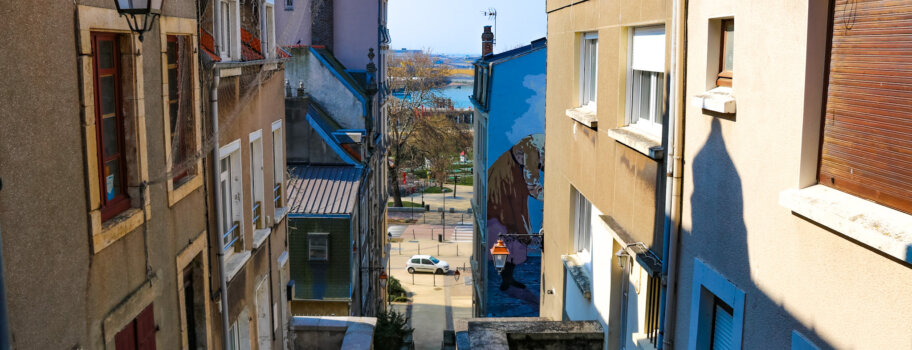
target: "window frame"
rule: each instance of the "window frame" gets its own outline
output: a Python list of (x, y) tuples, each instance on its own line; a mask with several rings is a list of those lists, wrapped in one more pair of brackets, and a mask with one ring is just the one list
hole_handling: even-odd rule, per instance
[[(592, 246), (592, 218), (591, 216), (593, 204), (580, 192), (574, 189), (574, 212), (573, 216), (574, 222), (574, 227), (573, 236), (574, 242), (573, 246), (574, 252), (582, 261), (590, 273), (592, 268), (591, 264), (593, 247)], [(585, 232), (580, 231), (582, 227), (585, 227)]]
[[(598, 82), (598, 32), (586, 32), (580, 34), (579, 49), (579, 80), (578, 89), (579, 97), (578, 106), (585, 108), (596, 109), (597, 104)], [(594, 71), (591, 75), (589, 73), (594, 67)], [(594, 52), (591, 51), (594, 47)]]
[(280, 208), (284, 208), (285, 204), (285, 173), (284, 136), (282, 133), (282, 120), (273, 121), (271, 128), (272, 132), (273, 164), (273, 202), (275, 211)]
[[(245, 242), (244, 217), (243, 203), (244, 199), (241, 160), (240, 140), (236, 140), (223, 147), (219, 151), (220, 173), (218, 177), (217, 191), (222, 191), (222, 201), (218, 219), (222, 221), (222, 231), (219, 236), (220, 248), (227, 256), (246, 250)], [(232, 239), (230, 243), (226, 243), (225, 239), (232, 230), (236, 230), (236, 238)], [(227, 197), (226, 192), (223, 188), (223, 183), (227, 183)]]
[(262, 22), (265, 29), (265, 33), (263, 33), (261, 40), (263, 55), (266, 59), (276, 57), (275, 32), (275, 20), (274, 5), (269, 2), (264, 2), (263, 5), (262, 18)]
[[(719, 65), (716, 82), (716, 85), (722, 87), (731, 87), (733, 79), (733, 56), (732, 59), (732, 70), (725, 70), (726, 52), (728, 46), (726, 38), (727, 39), (729, 35), (734, 36), (734, 18), (720, 19), (720, 26), (719, 61)], [(727, 23), (731, 25), (731, 30), (727, 32), (726, 27)], [(732, 38), (732, 51), (734, 44), (734, 38)]]
[[(329, 244), (330, 246), (329, 237), (329, 233), (314, 232), (312, 233), (308, 233), (308, 261), (329, 261)], [(315, 248), (323, 250), (323, 255), (321, 258), (319, 255), (316, 257), (314, 256)], [(314, 242), (322, 242), (322, 247), (316, 246)]]
[[(251, 209), (253, 228), (254, 230), (264, 228), (265, 224), (263, 217), (265, 216), (265, 206), (263, 206), (265, 177), (264, 176), (264, 157), (263, 152), (262, 129), (250, 133), (249, 138), (250, 159)], [(256, 213), (259, 208), (259, 214)]]
[[(219, 45), (218, 55), (224, 60), (240, 60), (241, 52), (240, 35), (240, 9), (238, 0), (218, 0), (219, 12), (219, 16), (213, 25), (217, 27), (215, 31), (218, 35), (217, 42)], [(227, 15), (225, 10), (227, 7)]]
[(294, 10), (294, 0), (285, 0), (285, 10), (288, 11)]
[[(665, 123), (663, 112), (665, 95), (666, 75), (665, 67), (666, 45), (667, 39), (664, 24), (628, 28), (628, 51), (626, 97), (626, 117), (627, 125), (638, 129), (655, 136), (660, 136)], [(644, 69), (635, 69), (634, 66), (639, 65), (635, 61), (637, 56), (635, 50), (638, 31), (648, 32), (661, 29), (662, 43), (661, 49), (662, 55), (661, 71), (655, 70), (660, 68)], [(640, 79), (638, 73), (642, 75), (648, 75), (649, 87), (649, 95), (645, 97), (648, 101), (648, 107), (647, 118), (642, 118), (641, 110), (643, 98)], [(644, 37), (650, 34), (643, 34)]]
[[(125, 140), (126, 131), (121, 81), (123, 77), (120, 60), (120, 34), (109, 32), (91, 32), (92, 52), (92, 80), (94, 92), (95, 150), (98, 161), (97, 165), (101, 219), (102, 223), (124, 212), (131, 207), (130, 197), (128, 192), (130, 167), (127, 161), (127, 146)], [(106, 154), (105, 150), (104, 125), (105, 114), (102, 108), (101, 78), (109, 76), (114, 78), (114, 111), (109, 118), (115, 118), (117, 152), (112, 155)], [(110, 198), (107, 197), (107, 177), (104, 165), (115, 160), (118, 166), (119, 186), (120, 193)], [(102, 40), (112, 42), (112, 68), (101, 68), (99, 45)]]
[(743, 336), (745, 293), (721, 274), (703, 262), (698, 258), (694, 258), (692, 284), (688, 341), (688, 349), (708, 348), (711, 344), (713, 314), (716, 298), (732, 308), (732, 345), (736, 348), (741, 348)]

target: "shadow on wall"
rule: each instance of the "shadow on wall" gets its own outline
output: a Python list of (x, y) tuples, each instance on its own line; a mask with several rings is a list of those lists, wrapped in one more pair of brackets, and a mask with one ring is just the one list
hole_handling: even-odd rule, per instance
[[(742, 347), (748, 349), (791, 344), (793, 340), (793, 331), (797, 331), (820, 349), (831, 349), (831, 345), (821, 339), (812, 325), (806, 326), (760, 289), (753, 280), (747, 238), (748, 233), (744, 220), (743, 190), (740, 176), (727, 149), (722, 133), (719, 119), (713, 118), (709, 136), (693, 160), (693, 193), (690, 199), (692, 210), (692, 227), (690, 232), (682, 231), (682, 248), (680, 260), (681, 279), (679, 286), (676, 344), (683, 349), (698, 332), (689, 329), (694, 288), (694, 258), (698, 259), (719, 273), (739, 290), (744, 291)], [(709, 293), (704, 288), (701, 293)]]

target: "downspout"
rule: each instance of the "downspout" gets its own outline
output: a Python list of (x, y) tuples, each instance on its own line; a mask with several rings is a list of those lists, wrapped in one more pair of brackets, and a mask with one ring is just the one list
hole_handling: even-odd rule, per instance
[[(212, 128), (213, 132), (212, 140), (214, 144), (212, 154), (213, 179), (216, 184), (214, 191), (215, 203), (214, 207), (216, 212), (217, 228), (217, 238), (224, 232), (222, 213), (222, 195), (217, 182), (221, 172), (220, 166), (219, 149), (218, 108), (218, 87), (220, 82), (219, 69), (213, 69), (214, 73), (211, 92), (210, 92)], [(217, 253), (220, 270), (219, 282), (221, 294), (222, 323), (224, 339), (227, 342), (229, 338), (228, 303), (228, 296), (226, 274), (226, 268), (222, 243), (222, 239), (218, 239)]]
[(677, 277), (678, 244), (681, 221), (683, 148), (684, 125), (683, 104), (684, 76), (681, 72), (684, 65), (684, 55), (686, 50), (685, 29), (686, 0), (674, 0), (672, 12), (672, 36), (671, 49), (674, 56), (671, 63), (670, 73), (673, 79), (669, 87), (668, 109), (669, 113), (668, 144), (671, 150), (666, 157), (666, 176), (672, 177), (671, 181), (666, 181), (665, 220), (663, 234), (663, 257), (666, 261), (662, 266), (662, 293), (665, 297), (660, 300), (660, 326), (657, 345), (659, 349), (673, 349), (674, 328), (675, 324)]

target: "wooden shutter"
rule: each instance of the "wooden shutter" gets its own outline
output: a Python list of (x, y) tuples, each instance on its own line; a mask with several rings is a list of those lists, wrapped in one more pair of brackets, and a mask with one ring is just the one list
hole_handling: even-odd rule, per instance
[(137, 350), (156, 350), (155, 336), (156, 330), (152, 303), (136, 317), (136, 330)]
[(830, 56), (819, 174), (819, 183), (912, 214), (912, 0), (835, 0), (832, 10)]

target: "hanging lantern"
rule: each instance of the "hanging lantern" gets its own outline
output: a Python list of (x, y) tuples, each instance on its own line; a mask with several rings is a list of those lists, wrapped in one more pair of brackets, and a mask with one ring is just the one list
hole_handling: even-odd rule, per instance
[(149, 30), (152, 26), (156, 17), (160, 15), (163, 0), (114, 0), (118, 13), (122, 16), (126, 16), (128, 24), (131, 30), (139, 35), (139, 40), (143, 41), (143, 33)]
[(494, 260), (495, 266), (496, 271), (499, 273), (503, 270), (509, 251), (502, 240), (498, 239), (497, 243), (490, 249), (491, 254)]

